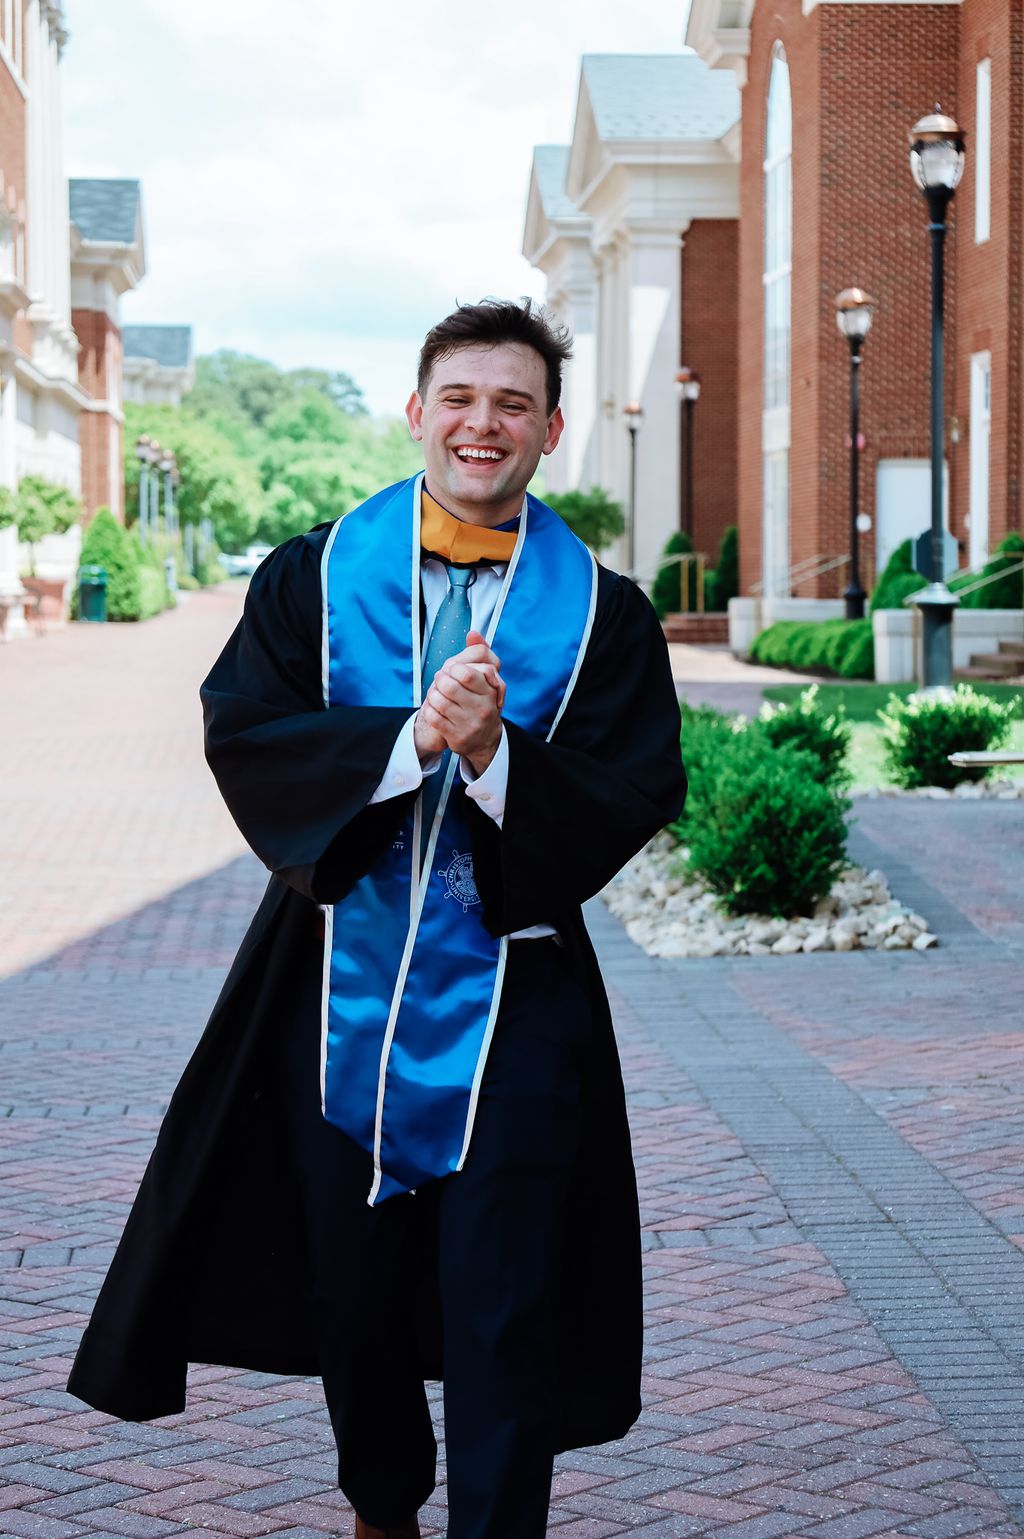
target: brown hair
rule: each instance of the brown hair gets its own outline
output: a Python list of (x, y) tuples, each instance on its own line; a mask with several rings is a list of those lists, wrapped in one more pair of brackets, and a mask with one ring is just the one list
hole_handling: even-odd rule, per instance
[(533, 348), (544, 361), (547, 377), (547, 412), (553, 413), (560, 400), (562, 365), (572, 356), (571, 337), (568, 329), (549, 319), (537, 304), (525, 296), (520, 302), (487, 298), (476, 304), (461, 304), (428, 332), (419, 356), (417, 388), (421, 398), (425, 397), (434, 365), (463, 347), (475, 345), (496, 346), (509, 343), (519, 343)]

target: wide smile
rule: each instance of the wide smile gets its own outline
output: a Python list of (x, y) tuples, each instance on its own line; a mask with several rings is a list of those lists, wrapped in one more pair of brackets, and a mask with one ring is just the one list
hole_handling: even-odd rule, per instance
[(492, 446), (455, 445), (450, 451), (462, 465), (485, 469), (492, 468), (508, 458), (508, 451)]

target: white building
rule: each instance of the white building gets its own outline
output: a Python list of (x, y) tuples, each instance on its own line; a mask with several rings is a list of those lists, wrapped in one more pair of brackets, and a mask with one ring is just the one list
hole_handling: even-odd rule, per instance
[(192, 327), (185, 325), (135, 325), (123, 327), (124, 365), (124, 395), (126, 400), (144, 404), (179, 405), (183, 396), (192, 388), (195, 376)]
[(598, 485), (630, 508), (630, 443), (622, 408), (633, 401), (643, 407), (643, 424), (636, 441), (636, 527), (632, 541), (628, 533), (612, 558), (648, 581), (669, 535), (680, 526), (680, 412), (673, 381), (681, 360), (681, 283), (684, 240), (694, 221), (736, 220), (739, 209), (737, 124), (741, 105), (734, 75), (711, 69), (694, 54), (646, 56), (594, 55), (583, 58), (572, 141), (569, 146), (540, 146), (535, 149), (524, 234), (523, 255), (547, 275), (547, 304), (575, 334), (575, 357), (566, 375), (567, 435), (545, 467), (552, 490)]

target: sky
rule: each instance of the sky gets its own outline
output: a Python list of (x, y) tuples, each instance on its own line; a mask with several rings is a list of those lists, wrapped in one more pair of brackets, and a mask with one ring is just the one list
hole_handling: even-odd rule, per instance
[(198, 353), (229, 347), (270, 359), (283, 367), (312, 366), (349, 371), (363, 389), (372, 411), (394, 413), (404, 406), (423, 334), (456, 303), (490, 294), (544, 296), (544, 280), (519, 254), (533, 145), (569, 141), (582, 52), (680, 53), (689, 0), (518, 0), (518, 5), (492, 7), (477, 0), (163, 0), (64, 0), (70, 35), (62, 66), (67, 175), (141, 178), (148, 274), (123, 301), (123, 323), (192, 323)]

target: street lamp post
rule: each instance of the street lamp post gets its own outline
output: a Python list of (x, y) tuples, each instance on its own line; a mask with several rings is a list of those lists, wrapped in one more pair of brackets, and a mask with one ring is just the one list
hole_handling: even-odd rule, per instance
[(159, 469), (163, 477), (165, 529), (170, 536), (175, 532), (172, 484), (172, 473), (175, 462), (173, 452), (168, 450), (164, 452), (159, 463)]
[(637, 435), (642, 425), (644, 415), (642, 406), (637, 401), (630, 401), (623, 408), (623, 415), (630, 437), (630, 497), (629, 520), (627, 536), (627, 571), (632, 574), (635, 566), (636, 552), (636, 532)]
[(952, 618), (959, 599), (945, 585), (943, 499), (943, 382), (944, 248), (946, 209), (961, 179), (964, 167), (964, 134), (953, 118), (943, 115), (936, 106), (935, 113), (921, 118), (910, 131), (910, 164), (914, 181), (927, 200), (931, 243), (931, 527), (929, 583), (914, 599), (922, 614), (923, 685), (927, 688), (952, 684)]
[(148, 435), (142, 433), (136, 441), (135, 454), (139, 464), (139, 511), (138, 516), (140, 541), (144, 546), (148, 540), (149, 490), (149, 468), (152, 457), (151, 441)]
[(160, 507), (159, 495), (160, 491), (160, 465), (164, 455), (164, 450), (157, 440), (153, 439), (150, 446), (151, 462), (152, 469), (149, 479), (150, 504), (149, 509), (149, 523), (154, 534), (159, 533)]
[(694, 534), (694, 516), (693, 495), (694, 477), (693, 424), (695, 403), (699, 398), (701, 387), (699, 373), (685, 365), (680, 367), (675, 376), (675, 386), (678, 400), (685, 406), (685, 478), (684, 529), (692, 544)]
[(866, 595), (860, 580), (859, 550), (859, 368), (863, 343), (870, 329), (875, 302), (858, 287), (843, 290), (836, 298), (836, 317), (839, 330), (847, 338), (850, 348), (850, 438), (851, 446), (850, 469), (850, 557), (849, 580), (844, 595), (846, 620), (859, 620), (864, 618)]

